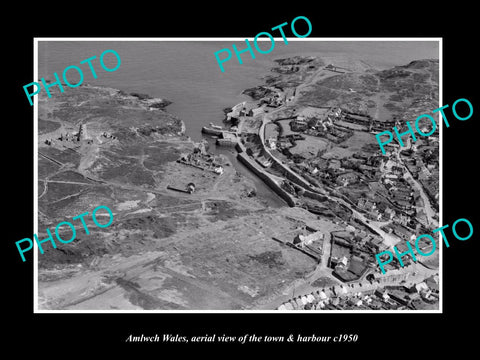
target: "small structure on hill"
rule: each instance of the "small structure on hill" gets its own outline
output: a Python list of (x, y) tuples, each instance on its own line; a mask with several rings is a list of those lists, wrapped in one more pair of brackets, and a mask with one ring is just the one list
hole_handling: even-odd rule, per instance
[(296, 245), (303, 247), (307, 245), (311, 245), (312, 243), (316, 241), (323, 240), (324, 236), (323, 232), (318, 231), (317, 232), (310, 234), (306, 235), (300, 234), (296, 235), (293, 241), (293, 244)]
[(191, 183), (187, 184), (186, 190), (187, 188), (187, 190), (190, 194), (194, 192), (195, 190), (195, 185), (192, 181)]
[(88, 140), (92, 139), (88, 136), (87, 128), (86, 124), (80, 124), (79, 129), (77, 136), (77, 141)]
[(223, 167), (219, 165), (215, 167), (213, 171), (217, 174), (220, 175), (222, 175), (224, 171)]
[(185, 189), (178, 188), (174, 186), (170, 185), (167, 185), (167, 189), (169, 189), (175, 191), (184, 193), (191, 194), (195, 191), (195, 184), (192, 182), (188, 184), (187, 185)]

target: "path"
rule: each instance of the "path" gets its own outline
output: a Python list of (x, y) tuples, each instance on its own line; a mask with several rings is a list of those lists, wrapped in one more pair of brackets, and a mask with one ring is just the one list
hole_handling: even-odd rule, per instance
[[(432, 208), (430, 201), (423, 188), (413, 177), (408, 167), (404, 163), (400, 155), (401, 148), (399, 146), (395, 153), (398, 162), (404, 169), (405, 178), (409, 183), (409, 184), (417, 190), (422, 198), (424, 203), (424, 208), (427, 219), (429, 225), (433, 225), (434, 227), (438, 227), (438, 221), (435, 220), (434, 217), (438, 212)], [(407, 140), (406, 148), (411, 150), (412, 144), (410, 136)]]
[(262, 123), (258, 131), (258, 134), (263, 148), (266, 153), (280, 166), (287, 172), (300, 181), (304, 186), (307, 189), (327, 197), (331, 201), (339, 203), (343, 205), (352, 211), (353, 217), (360, 221), (367, 227), (371, 229), (379, 235), (381, 236), (384, 242), (388, 247), (392, 247), (400, 241), (399, 239), (391, 235), (380, 229), (380, 226), (370, 222), (366, 217), (352, 207), (349, 203), (342, 199), (331, 194), (327, 194), (325, 190), (315, 186), (294, 171), (287, 165), (277, 158), (270, 152), (265, 144), (265, 128), (266, 124), (271, 122), (271, 116), (276, 113), (284, 109), (288, 105), (284, 105), (267, 114), (263, 114), (261, 119)]

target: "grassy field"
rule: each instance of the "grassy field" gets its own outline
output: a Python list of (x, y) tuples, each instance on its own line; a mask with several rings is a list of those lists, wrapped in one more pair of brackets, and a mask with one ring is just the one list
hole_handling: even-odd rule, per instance
[(419, 115), (430, 111), (436, 108), (439, 88), (438, 81), (439, 68), (438, 61), (428, 60), (417, 62), (413, 62), (404, 66), (398, 66), (388, 70), (376, 71), (370, 70), (369, 74), (362, 69), (348, 73), (331, 76), (326, 78), (320, 77), (310, 85), (303, 88), (298, 101), (298, 105), (323, 106), (339, 106), (346, 110), (369, 114), (379, 121), (384, 121), (399, 118), (414, 119)]
[(272, 139), (277, 139), (279, 134), (279, 129), (277, 125), (273, 123), (267, 123), (265, 127), (265, 139), (274, 138)]
[[(365, 146), (368, 146), (369, 144), (378, 145), (375, 138), (372, 134), (364, 132), (354, 131), (354, 135), (347, 140), (348, 147), (344, 148), (339, 146), (332, 146), (322, 157), (326, 159), (333, 158), (341, 159), (342, 158), (349, 158), (354, 154), (364, 150)], [(379, 147), (377, 151), (380, 151)]]
[(289, 149), (292, 154), (298, 154), (303, 156), (308, 159), (309, 158), (316, 157), (318, 153), (328, 148), (329, 142), (323, 139), (314, 136), (304, 135), (306, 139), (304, 140), (297, 140), (296, 143), (297, 145)]

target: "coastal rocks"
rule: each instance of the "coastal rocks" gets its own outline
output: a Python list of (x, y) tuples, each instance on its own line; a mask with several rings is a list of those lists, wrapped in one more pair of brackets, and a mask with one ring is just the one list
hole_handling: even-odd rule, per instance
[(172, 102), (168, 100), (164, 99), (156, 99), (157, 101), (150, 104), (149, 103), (150, 108), (162, 109), (171, 104), (172, 104)]
[(296, 56), (288, 58), (274, 60), (280, 65), (301, 65), (313, 62), (316, 58), (312, 56)]
[(263, 86), (256, 86), (258, 87), (249, 88), (243, 91), (242, 94), (245, 94), (249, 96), (253, 99), (255, 100), (259, 100), (268, 95), (272, 94), (274, 92), (273, 91)]
[(271, 71), (277, 74), (269, 74), (264, 76), (265, 84), (279, 88), (296, 87), (302, 83), (302, 77), (307, 73), (317, 70), (325, 65), (324, 60), (311, 56), (293, 56), (295, 57), (274, 60), (279, 66), (272, 68)]
[(141, 103), (148, 106), (148, 108), (153, 109), (163, 109), (173, 103), (170, 101), (165, 99), (159, 98), (154, 98), (147, 94), (139, 93), (135, 93), (135, 92), (128, 94), (121, 90), (119, 90), (117, 94), (121, 97), (128, 99), (134, 98), (137, 103)]
[(289, 74), (293, 73), (298, 72), (300, 68), (297, 66), (283, 66), (281, 67), (276, 67), (271, 70), (274, 72), (276, 72), (282, 74)]
[(173, 122), (166, 123), (161, 126), (145, 126), (137, 129), (137, 133), (144, 136), (151, 136), (152, 134), (167, 135), (175, 134), (176, 135), (180, 135), (183, 128), (181, 123), (178, 121), (171, 121)]
[(437, 67), (439, 63), (439, 59), (424, 59), (420, 60), (416, 60), (412, 61), (404, 67), (414, 69), (419, 69), (433, 67)]
[(153, 99), (152, 98), (152, 97), (147, 94), (137, 93), (130, 93), (130, 95), (136, 97), (141, 100)]

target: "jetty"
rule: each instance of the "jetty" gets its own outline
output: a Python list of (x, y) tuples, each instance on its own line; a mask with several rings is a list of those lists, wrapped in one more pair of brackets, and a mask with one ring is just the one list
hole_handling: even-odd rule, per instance
[(216, 141), (216, 145), (235, 147), (238, 142), (238, 137), (236, 133), (224, 131)]
[(210, 123), (209, 126), (203, 126), (201, 132), (202, 130), (202, 133), (213, 135), (220, 136), (224, 133), (222, 132), (229, 132), (229, 130), (225, 129), (221, 126)]

